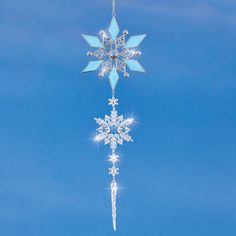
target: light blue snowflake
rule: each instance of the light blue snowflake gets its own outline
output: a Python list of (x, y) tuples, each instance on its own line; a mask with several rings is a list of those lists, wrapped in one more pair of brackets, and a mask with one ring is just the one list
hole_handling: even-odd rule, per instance
[(124, 77), (128, 77), (130, 75), (127, 71), (127, 66), (130, 71), (145, 72), (144, 68), (142, 66), (135, 58), (141, 55), (140, 51), (136, 49), (141, 43), (146, 36), (146, 34), (143, 34), (130, 37), (126, 43), (126, 36), (128, 35), (128, 31), (124, 30), (122, 35), (118, 37), (120, 30), (116, 20), (115, 16), (113, 16), (111, 22), (107, 31), (101, 30), (99, 34), (100, 34), (100, 38), (94, 36), (82, 34), (83, 37), (89, 45), (91, 47), (97, 49), (93, 52), (88, 52), (87, 55), (96, 57), (99, 60), (90, 61), (86, 67), (83, 71), (83, 73), (99, 70), (99, 76), (103, 77), (105, 74), (109, 73), (109, 79), (112, 90), (114, 91), (119, 79), (118, 71), (124, 73)]

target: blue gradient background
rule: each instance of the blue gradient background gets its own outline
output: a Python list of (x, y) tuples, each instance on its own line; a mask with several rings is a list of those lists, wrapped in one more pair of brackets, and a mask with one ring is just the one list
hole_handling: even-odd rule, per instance
[[(120, 99), (119, 111), (127, 115), (133, 114), (137, 122), (134, 126), (132, 132), (134, 143), (124, 145), (119, 151), (121, 157), (119, 182), (120, 190), (118, 196), (118, 230), (115, 235), (158, 236), (236, 236), (236, 230), (236, 92), (236, 0), (164, 0), (118, 0), (117, 19), (121, 29), (129, 28), (130, 35), (142, 33), (149, 34), (141, 46), (143, 53), (140, 61), (147, 70), (146, 74), (133, 73), (128, 80), (121, 79), (118, 85), (117, 95)], [(109, 112), (107, 100), (110, 96), (109, 81), (102, 80), (95, 74), (81, 75), (81, 71), (89, 60), (86, 56), (88, 47), (81, 37), (81, 33), (94, 34), (110, 22), (111, 0), (90, 1), (80, 0), (1, 0), (0, 5), (0, 185), (0, 236), (76, 236), (113, 235), (111, 217), (108, 168), (109, 164), (106, 160), (109, 153), (108, 147), (95, 145), (91, 140), (97, 127), (93, 119)]]

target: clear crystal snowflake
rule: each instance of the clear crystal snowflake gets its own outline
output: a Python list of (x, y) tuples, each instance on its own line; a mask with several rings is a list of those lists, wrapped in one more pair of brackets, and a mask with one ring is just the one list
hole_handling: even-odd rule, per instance
[(123, 141), (131, 142), (133, 141), (129, 133), (132, 130), (128, 127), (133, 123), (133, 118), (130, 118), (124, 119), (123, 115), (119, 116), (117, 110), (116, 112), (115, 106), (118, 105), (118, 99), (116, 99), (113, 95), (113, 99), (109, 99), (109, 103), (113, 108), (110, 116), (106, 115), (104, 119), (99, 118), (95, 118), (96, 123), (100, 126), (97, 130), (97, 134), (95, 138), (95, 141), (99, 142), (104, 140), (105, 145), (109, 144), (112, 151), (113, 154), (117, 148), (117, 144), (123, 145)]
[(118, 168), (114, 166), (113, 165), (110, 169), (109, 167), (109, 174), (113, 177), (114, 177), (119, 174), (119, 168)]
[(114, 153), (111, 155), (109, 155), (109, 161), (113, 163), (114, 164), (119, 161), (119, 156)]
[(83, 37), (89, 45), (90, 47), (97, 48), (97, 50), (93, 52), (88, 52), (87, 55), (96, 57), (98, 60), (94, 61), (90, 61), (86, 68), (82, 72), (90, 72), (100, 70), (99, 76), (103, 77), (107, 73), (109, 73), (110, 84), (114, 91), (119, 79), (118, 71), (124, 73), (124, 77), (128, 77), (127, 67), (132, 71), (145, 72), (144, 68), (141, 65), (135, 58), (141, 55), (140, 51), (136, 49), (140, 44), (146, 36), (146, 34), (143, 34), (130, 37), (126, 43), (126, 36), (128, 35), (128, 31), (124, 30), (122, 35), (118, 37), (120, 30), (115, 17), (114, 15), (107, 31), (103, 30), (100, 31), (100, 38), (94, 36), (82, 34)]

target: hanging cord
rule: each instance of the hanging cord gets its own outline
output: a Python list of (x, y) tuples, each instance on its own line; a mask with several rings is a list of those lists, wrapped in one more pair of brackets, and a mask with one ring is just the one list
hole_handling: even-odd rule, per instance
[(112, 98), (115, 98), (115, 89), (113, 89), (112, 92)]
[(114, 0), (112, 0), (112, 16), (116, 16), (116, 1)]

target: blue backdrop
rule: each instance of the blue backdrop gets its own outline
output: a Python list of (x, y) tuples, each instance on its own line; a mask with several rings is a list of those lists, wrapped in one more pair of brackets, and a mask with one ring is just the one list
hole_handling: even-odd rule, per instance
[[(118, 85), (117, 95), (120, 99), (119, 113), (135, 116), (136, 122), (131, 133), (135, 141), (118, 149), (121, 156), (118, 201), (118, 230), (115, 235), (158, 236), (235, 236), (236, 232), (236, 158), (236, 60), (236, 2), (232, 0), (117, 0), (117, 19), (121, 29), (128, 28), (131, 35), (147, 32), (147, 37), (141, 46), (143, 54), (140, 60), (147, 72), (146, 74), (133, 73), (128, 80), (121, 79)], [(108, 79), (100, 79), (95, 73), (84, 75), (80, 73), (90, 59), (85, 56), (89, 48), (82, 38), (81, 33), (94, 34), (109, 24), (111, 17), (111, 0), (96, 0), (1, 0), (0, 7), (0, 236), (102, 236), (113, 235), (111, 220), (110, 197), (109, 187), (110, 177), (107, 173), (109, 148), (102, 145), (98, 146), (92, 142), (96, 127), (93, 117), (101, 117), (110, 111), (106, 101), (111, 96)]]

